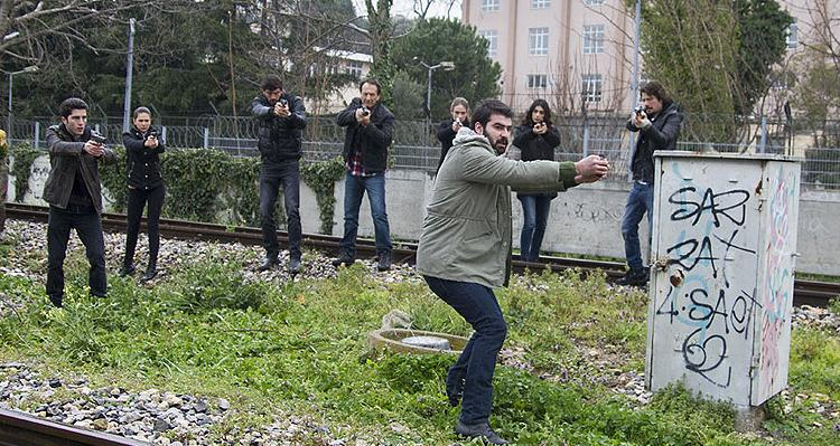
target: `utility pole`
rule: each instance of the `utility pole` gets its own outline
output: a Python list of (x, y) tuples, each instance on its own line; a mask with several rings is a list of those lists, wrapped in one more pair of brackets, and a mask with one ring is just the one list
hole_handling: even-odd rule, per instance
[(129, 33), (128, 50), (126, 72), (126, 78), (124, 102), (123, 132), (127, 132), (130, 128), (131, 106), (132, 83), (133, 75), (133, 52), (135, 28), (135, 19), (130, 17), (129, 24)]
[[(636, 0), (635, 11), (635, 30), (633, 52), (633, 68), (630, 93), (631, 99), (631, 104), (635, 104), (638, 100), (639, 95), (638, 91), (639, 87), (639, 62), (640, 46), (641, 24), (641, 0)], [(632, 158), (634, 154), (636, 146), (636, 135), (632, 135), (629, 139), (629, 145), (627, 165), (628, 167), (628, 181), (632, 181)]]

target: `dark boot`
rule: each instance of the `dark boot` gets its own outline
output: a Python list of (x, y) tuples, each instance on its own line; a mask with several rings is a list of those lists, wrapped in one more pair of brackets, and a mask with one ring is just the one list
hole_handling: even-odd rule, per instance
[(337, 268), (342, 265), (351, 265), (355, 262), (355, 258), (346, 252), (342, 252), (338, 257), (332, 260), (332, 265)]
[(156, 262), (150, 262), (146, 270), (139, 280), (142, 282), (146, 282), (151, 280), (157, 276)]
[(456, 422), (455, 433), (461, 436), (469, 439), (478, 438), (487, 443), (495, 445), (502, 445), (509, 444), (509, 442), (501, 437), (490, 428), (489, 423), (486, 422), (475, 425), (466, 425), (459, 420)]
[(292, 257), (290, 260), (288, 267), (288, 271), (290, 275), (295, 275), (299, 273), (300, 273), (302, 267), (301, 260), (300, 258)]
[(391, 252), (384, 251), (379, 254), (379, 258), (377, 268), (380, 271), (385, 271), (390, 270), (392, 265), (392, 261)]
[(649, 279), (649, 269), (645, 268), (638, 269), (631, 269), (626, 272), (625, 276), (617, 280), (616, 283), (617, 285), (628, 286), (645, 286)]
[(123, 263), (123, 264), (119, 270), (118, 274), (122, 277), (130, 276), (134, 274), (136, 270), (135, 265), (132, 263)]
[(54, 306), (58, 308), (62, 308), (63, 306), (63, 296), (59, 295), (55, 296), (51, 295), (48, 297), (50, 301)]
[(268, 270), (279, 264), (277, 257), (271, 256), (264, 257), (265, 258), (260, 266), (258, 266), (257, 271), (263, 272)]
[(446, 392), (449, 403), (451, 407), (457, 407), (460, 403), (463, 396), (463, 391), (465, 383), (464, 379), (459, 379), (457, 383), (451, 383), (447, 381), (446, 386)]

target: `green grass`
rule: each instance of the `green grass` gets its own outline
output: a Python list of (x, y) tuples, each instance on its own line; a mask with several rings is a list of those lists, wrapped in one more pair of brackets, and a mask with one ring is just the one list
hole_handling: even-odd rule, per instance
[[(80, 253), (74, 252), (68, 260), (68, 292), (66, 309), (49, 308), (40, 284), (6, 276), (0, 277), (0, 292), (27, 303), (19, 317), (0, 318), (0, 360), (38, 361), (43, 373), (82, 373), (95, 385), (114, 385), (139, 390), (150, 388), (226, 398), (232, 402), (232, 415), (216, 430), (217, 435), (267, 423), (281, 412), (306, 415), (340, 427), (343, 432), (370, 437), (375, 444), (451, 445), (456, 439), (450, 432), (459, 411), (447, 406), (442, 381), (454, 357), (400, 355), (370, 351), (366, 333), (379, 327), (383, 315), (396, 308), (413, 316), (415, 328), (469, 336), (470, 327), (418, 279), (389, 284), (374, 280), (370, 271), (360, 265), (342, 270), (336, 279), (286, 283), (247, 282), (241, 273), (245, 260), (221, 254), (218, 261), (202, 260), (173, 272), (153, 289), (139, 286), (132, 280), (110, 276), (108, 300), (87, 297), (87, 268)], [(770, 402), (772, 418), (767, 425), (775, 441), (733, 433), (734, 415), (725, 405), (697, 401), (685, 389), (669, 388), (659, 394), (645, 407), (609, 391), (595, 378), (609, 372), (592, 365), (586, 355), (594, 349), (610, 357), (625, 358), (613, 366), (622, 371), (643, 371), (647, 297), (642, 292), (607, 288), (603, 277), (591, 274), (583, 280), (573, 271), (560, 275), (546, 273), (523, 276), (497, 294), (510, 328), (506, 348), (521, 350), (533, 373), (500, 365), (496, 371), (493, 425), (521, 445), (831, 445), (837, 434), (827, 419), (820, 429), (805, 403), (786, 411), (778, 397)], [(804, 329), (794, 332), (791, 362), (791, 391), (825, 395), (840, 402), (840, 347), (837, 335)], [(537, 379), (543, 373), (570, 377), (561, 383)], [(319, 444), (316, 439), (300, 439), (300, 444)], [(408, 429), (389, 428), (395, 422)]]

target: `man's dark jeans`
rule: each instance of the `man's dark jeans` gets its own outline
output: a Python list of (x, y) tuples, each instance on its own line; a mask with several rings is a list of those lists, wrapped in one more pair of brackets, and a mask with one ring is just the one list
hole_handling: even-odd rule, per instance
[(392, 247), (388, 218), (386, 213), (385, 190), (385, 173), (378, 173), (368, 177), (355, 176), (346, 171), (345, 176), (344, 214), (344, 234), (340, 244), (342, 252), (355, 259), (355, 244), (357, 236), (359, 213), (364, 193), (367, 192), (374, 226), (376, 249), (378, 253), (391, 253)]
[(144, 207), (148, 202), (147, 222), (149, 242), (149, 265), (156, 265), (160, 243), (159, 222), (164, 201), (166, 188), (163, 184), (151, 189), (130, 189), (128, 198), (127, 217), (128, 226), (127, 231), (124, 263), (129, 266), (133, 261), (140, 228), (141, 219)]
[(641, 252), (640, 242), (638, 232), (638, 226), (646, 213), (648, 218), (649, 240), (652, 233), (652, 216), (654, 196), (653, 195), (653, 184), (645, 184), (635, 181), (628, 196), (624, 215), (621, 224), (621, 229), (625, 244), (625, 252), (628, 265), (631, 271), (640, 271), (644, 267)]
[(521, 201), (523, 213), (523, 225), (520, 240), (520, 250), (522, 259), (528, 261), (536, 261), (539, 257), (541, 246), (545, 232), (550, 211), (551, 201), (554, 197), (550, 195), (523, 195), (517, 194), (517, 198)]
[(277, 227), (274, 217), (274, 212), (280, 185), (282, 184), (283, 190), (285, 211), (287, 216), (287, 229), (289, 240), (290, 258), (301, 259), (301, 239), (302, 233), (299, 209), (300, 197), (300, 175), (299, 160), (291, 159), (282, 161), (275, 161), (263, 160), (260, 175), (260, 209), (262, 226), (263, 244), (267, 258), (276, 259), (280, 251), (277, 235)]
[(89, 279), (90, 294), (99, 297), (105, 297), (107, 293), (107, 281), (106, 277), (104, 240), (100, 216), (93, 207), (82, 207), (69, 206), (66, 210), (50, 206), (47, 235), (48, 241), (48, 266), (46, 290), (47, 295), (54, 298), (63, 298), (64, 288), (64, 276), (63, 265), (71, 228), (75, 230), (86, 249), (86, 256), (90, 264)]
[(459, 313), (475, 330), (459, 358), (449, 371), (446, 384), (448, 389), (456, 389), (464, 379), (462, 407), (460, 417), (462, 424), (473, 425), (488, 422), (492, 407), (492, 382), (498, 353), (503, 345), (507, 332), (507, 326), (493, 291), (488, 287), (479, 284), (447, 280), (428, 276), (423, 277), (433, 292)]

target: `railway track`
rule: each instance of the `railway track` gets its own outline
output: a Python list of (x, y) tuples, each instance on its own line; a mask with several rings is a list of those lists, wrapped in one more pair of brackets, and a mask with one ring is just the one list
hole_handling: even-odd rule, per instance
[[(228, 242), (235, 242), (252, 245), (261, 245), (262, 237), (260, 228), (244, 227), (228, 227), (216, 224), (170, 219), (160, 219), (160, 230), (164, 236), (183, 239)], [(624, 263), (564, 257), (541, 256), (538, 262), (528, 262), (520, 260), (514, 255), (513, 266), (515, 271), (521, 272), (527, 269), (534, 271), (549, 268), (556, 273), (573, 267), (587, 273), (599, 270), (605, 272), (608, 280), (614, 280), (624, 274)], [(826, 306), (830, 300), (840, 294), (840, 283), (819, 282), (796, 279), (794, 285), (794, 305)], [(47, 222), (49, 208), (15, 203), (7, 203), (7, 216), (13, 218)], [(334, 254), (338, 254), (340, 237), (315, 234), (304, 234), (302, 242), (305, 246)], [(414, 264), (417, 247), (416, 243), (406, 243), (398, 242), (394, 244), (393, 256), (394, 262)], [(125, 214), (103, 213), (102, 220), (104, 229), (114, 231), (124, 232), (127, 224)], [(373, 257), (376, 253), (374, 240), (359, 238), (357, 242), (357, 251), (360, 257)], [(286, 232), (279, 232), (278, 238), (282, 246), (288, 246), (288, 238)], [(145, 228), (145, 217), (141, 225)]]
[(149, 446), (149, 443), (133, 440), (127, 438), (52, 422), (22, 412), (0, 409), (0, 446)]

